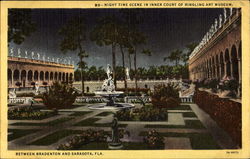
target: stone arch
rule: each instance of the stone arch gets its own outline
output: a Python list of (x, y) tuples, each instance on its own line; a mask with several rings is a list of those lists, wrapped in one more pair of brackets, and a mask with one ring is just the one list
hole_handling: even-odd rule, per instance
[(8, 81), (11, 81), (12, 84), (12, 70), (10, 69), (8, 69)]
[(44, 72), (42, 70), (40, 73), (40, 80), (43, 81), (44, 79)]
[(231, 72), (230, 63), (229, 51), (227, 48), (225, 51), (225, 55), (224, 58), (225, 56), (224, 62), (225, 60), (226, 66), (225, 75), (227, 76), (231, 76)]
[(20, 71), (16, 69), (15, 71), (14, 69), (14, 76), (13, 74), (14, 81), (19, 81), (20, 79), (19, 80), (20, 75)]
[(65, 81), (65, 73), (63, 71), (62, 77), (62, 81)]
[(59, 81), (62, 81), (62, 74), (63, 73), (59, 72)]
[(233, 45), (231, 49), (231, 56), (232, 70), (232, 76), (237, 80), (239, 80), (239, 76), (238, 65), (237, 50), (235, 45)]
[(70, 73), (69, 80), (72, 81), (73, 81), (73, 75), (74, 74)]
[(47, 70), (45, 73), (45, 80), (49, 80), (49, 72)]
[(39, 74), (38, 76), (38, 71), (35, 71), (34, 74), (34, 81), (38, 81), (38, 80)]
[(68, 84), (69, 78), (68, 73), (66, 73), (66, 81)]
[(53, 72), (50, 72), (50, 80), (53, 80)]
[(223, 78), (223, 76), (225, 73), (224, 65), (224, 61), (223, 52), (220, 52), (219, 58), (220, 66), (220, 70), (221, 68), (220, 73), (220, 77)]
[(54, 80), (58, 80), (58, 73), (56, 71), (54, 75)]
[(21, 79), (23, 87), (27, 86), (26, 85), (26, 77), (27, 73), (26, 70), (22, 70), (21, 73)]
[(32, 81), (33, 79), (33, 74), (32, 70), (29, 70), (28, 73), (28, 81)]

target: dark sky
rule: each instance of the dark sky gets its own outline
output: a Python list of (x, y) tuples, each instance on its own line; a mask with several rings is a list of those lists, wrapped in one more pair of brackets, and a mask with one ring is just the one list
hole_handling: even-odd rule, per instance
[[(150, 57), (140, 54), (138, 56), (138, 67), (147, 67), (153, 65), (172, 64), (169, 62), (164, 62), (163, 58), (169, 55), (170, 52), (175, 49), (184, 49), (186, 44), (193, 42), (199, 42), (214, 22), (215, 18), (218, 18), (223, 12), (223, 8), (195, 9), (171, 9), (168, 8), (164, 9), (140, 9), (143, 21), (139, 26), (139, 29), (145, 33), (147, 37), (147, 44), (142, 47), (152, 50), (152, 56)], [(76, 63), (78, 62), (77, 53), (69, 52), (65, 55), (59, 50), (60, 38), (57, 31), (70, 19), (75, 16), (81, 14), (86, 18), (87, 28), (87, 37), (89, 37), (88, 33), (93, 29), (98, 19), (104, 16), (114, 14), (121, 18), (119, 9), (32, 9), (32, 18), (37, 26), (37, 31), (27, 38), (24, 43), (20, 45), (10, 44), (10, 47), (19, 48), (23, 50), (38, 52), (41, 54), (45, 53), (46, 56), (55, 57), (71, 57)], [(90, 67), (92, 65), (106, 67), (107, 63), (111, 64), (111, 47), (107, 46), (99, 47), (93, 42), (86, 40), (85, 50), (90, 54), (86, 61)], [(117, 49), (117, 64), (121, 66), (121, 57), (119, 49)], [(135, 9), (131, 9), (132, 13)], [(126, 64), (128, 67), (128, 60)]]

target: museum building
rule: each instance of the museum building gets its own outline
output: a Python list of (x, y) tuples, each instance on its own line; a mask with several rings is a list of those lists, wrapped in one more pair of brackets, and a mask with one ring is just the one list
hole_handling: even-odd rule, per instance
[(8, 56), (8, 88), (13, 88), (26, 87), (24, 88), (33, 87), (36, 83), (40, 86), (46, 86), (50, 85), (55, 81), (68, 82), (72, 82), (74, 79), (74, 65), (72, 64), (58, 63), (55, 61), (48, 61), (37, 59), (34, 58), (30, 59), (26, 57), (17, 56), (17, 57), (12, 56)]
[(194, 50), (189, 57), (189, 76), (190, 80), (194, 81), (208, 79), (236, 79), (241, 83), (242, 70), (241, 61), (242, 54), (241, 39), (241, 9), (236, 8), (224, 9), (224, 15), (219, 15), (218, 20), (216, 18), (210, 29), (203, 38), (199, 44)]

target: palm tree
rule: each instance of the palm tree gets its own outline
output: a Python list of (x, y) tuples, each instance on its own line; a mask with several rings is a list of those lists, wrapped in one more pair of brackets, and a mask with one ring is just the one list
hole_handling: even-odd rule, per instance
[(74, 18), (67, 22), (67, 24), (62, 27), (59, 31), (59, 33), (63, 38), (60, 44), (60, 48), (63, 53), (65, 53), (68, 51), (76, 51), (78, 52), (78, 56), (80, 60), (78, 64), (78, 65), (81, 70), (82, 91), (82, 95), (84, 95), (84, 83), (83, 70), (85, 69), (86, 65), (86, 63), (82, 60), (87, 57), (88, 57), (88, 55), (84, 50), (82, 45), (85, 40), (86, 36), (85, 35), (85, 25), (84, 18), (80, 16), (76, 17), (74, 17)]
[(190, 55), (197, 45), (197, 43), (193, 42), (194, 43), (190, 43), (186, 45), (186, 47), (188, 50), (188, 52), (182, 55), (182, 58), (181, 56), (183, 63), (184, 61), (185, 66), (186, 65)]
[(118, 44), (119, 36), (119, 28), (121, 23), (116, 16), (108, 16), (99, 20), (98, 24), (96, 25), (94, 29), (90, 34), (90, 38), (91, 40), (96, 42), (97, 45), (101, 46), (105, 45), (107, 46), (111, 46), (112, 52), (112, 60), (113, 74), (114, 84), (116, 89), (116, 48), (119, 43)]
[(173, 51), (172, 51), (170, 55), (164, 58), (164, 60), (165, 62), (168, 58), (171, 62), (174, 61), (175, 61), (175, 66), (177, 66), (178, 65), (181, 58), (182, 52), (181, 50), (177, 49)]

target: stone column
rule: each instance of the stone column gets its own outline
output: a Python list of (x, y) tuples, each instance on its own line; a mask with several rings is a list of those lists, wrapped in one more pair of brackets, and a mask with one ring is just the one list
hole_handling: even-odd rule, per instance
[(238, 57), (238, 71), (239, 77), (239, 81), (241, 84), (242, 76), (241, 78), (242, 74), (241, 61), (240, 57), (239, 59)]
[(221, 64), (219, 64), (219, 79), (222, 79), (222, 71)]
[(232, 79), (233, 76), (233, 64), (231, 60), (229, 61), (230, 63), (230, 75)]
[(227, 76), (227, 62), (224, 62), (224, 77)]
[(13, 87), (14, 79), (14, 71), (11, 70), (11, 76), (12, 74), (11, 79), (11, 87)]
[(214, 77), (217, 78), (217, 65), (215, 63), (214, 68), (215, 73), (214, 71)]

